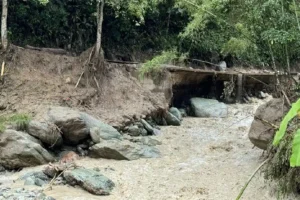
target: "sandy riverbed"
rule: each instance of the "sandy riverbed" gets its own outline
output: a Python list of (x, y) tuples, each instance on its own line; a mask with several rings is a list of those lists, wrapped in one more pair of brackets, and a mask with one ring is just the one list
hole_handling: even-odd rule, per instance
[[(108, 200), (207, 200), (234, 200), (249, 177), (259, 165), (263, 162), (262, 151), (253, 147), (248, 138), (248, 132), (253, 119), (254, 112), (260, 103), (255, 104), (241, 105), (229, 105), (229, 117), (222, 119), (211, 119), (185, 118), (181, 127), (163, 127), (161, 136), (154, 137), (163, 143), (159, 147), (162, 153), (162, 157), (158, 159), (143, 159), (135, 161), (117, 161), (98, 159), (98, 160), (87, 158), (77, 161), (78, 165), (88, 168), (98, 167), (102, 173), (114, 181), (117, 185), (110, 196), (100, 197), (94, 196), (80, 189), (66, 186), (55, 186), (51, 191), (47, 191), (46, 194), (51, 196), (58, 200), (91, 200), (95, 199)], [(275, 190), (270, 187), (264, 180), (259, 173), (250, 184), (245, 193), (242, 199), (249, 200), (273, 200), (277, 199)], [(24, 173), (31, 169), (27, 169), (19, 173)], [(19, 174), (13, 175), (17, 177)]]

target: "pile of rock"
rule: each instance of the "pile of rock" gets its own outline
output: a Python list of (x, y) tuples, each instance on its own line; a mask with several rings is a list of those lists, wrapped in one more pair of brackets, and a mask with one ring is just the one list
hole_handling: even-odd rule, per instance
[(180, 112), (177, 108), (173, 107), (166, 112), (163, 112), (159, 115), (148, 116), (143, 118), (144, 119), (137, 120), (122, 128), (121, 129), (122, 133), (135, 137), (142, 136), (146, 136), (159, 135), (160, 133), (160, 127), (157, 125), (170, 126), (181, 126), (182, 116)]
[(263, 99), (265, 99), (270, 95), (262, 91), (258, 91), (253, 93), (254, 92), (249, 91), (245, 93), (243, 97), (243, 102), (248, 103), (252, 103), (256, 101), (256, 98)]
[[(74, 147), (76, 151), (83, 155), (90, 155), (96, 158), (121, 159), (131, 160), (141, 158), (146, 158), (159, 157), (160, 154), (157, 148), (143, 144), (134, 143), (124, 139), (122, 135), (114, 128), (87, 114), (82, 112), (63, 107), (51, 107), (40, 120), (34, 120), (29, 123), (27, 130), (19, 131), (9, 129), (0, 134), (0, 164), (8, 169), (16, 169), (45, 164), (57, 160), (57, 153), (61, 152), (66, 146)], [(156, 132), (150, 125), (142, 121), (144, 128), (148, 131)]]
[(175, 108), (170, 108), (169, 113), (173, 115), (169, 118), (174, 118), (174, 115), (177, 119), (177, 122), (182, 120), (182, 117), (190, 116), (202, 118), (222, 118), (226, 117), (228, 113), (228, 109), (227, 105), (214, 99), (210, 99), (194, 97), (189, 100), (188, 105), (184, 106), (184, 107), (179, 109)]
[[(96, 170), (90, 169), (71, 167), (73, 168), (67, 168), (71, 166), (60, 164), (55, 165), (50, 165), (46, 166), (44, 170), (40, 171), (30, 172), (19, 178), (24, 181), (24, 185), (29, 185), (42, 187), (46, 189), (51, 186), (68, 184), (72, 186), (79, 186), (92, 194), (97, 195), (109, 195), (114, 187), (115, 185), (111, 180), (106, 177)], [(63, 176), (58, 176), (60, 174)]]
[(195, 97), (190, 99), (189, 106), (184, 108), (179, 109), (175, 107), (171, 107), (168, 111), (157, 114), (152, 115), (154, 116), (148, 116), (134, 122), (130, 122), (126, 127), (121, 128), (122, 133), (135, 137), (141, 136), (158, 135), (160, 132), (160, 128), (156, 125), (167, 126), (180, 126), (184, 117), (188, 116), (188, 115), (196, 117), (211, 118), (222, 118), (227, 116), (227, 108), (226, 104), (216, 101), (218, 100), (211, 99), (199, 98)]
[(49, 196), (47, 196), (40, 190), (35, 191), (27, 190), (23, 188), (14, 189), (10, 188), (0, 188), (0, 200), (55, 200), (55, 199)]

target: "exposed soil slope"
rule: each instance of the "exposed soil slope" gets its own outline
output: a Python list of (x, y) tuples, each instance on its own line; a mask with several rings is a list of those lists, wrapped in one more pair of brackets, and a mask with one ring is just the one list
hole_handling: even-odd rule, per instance
[(33, 115), (50, 105), (57, 105), (74, 107), (87, 112), (99, 118), (112, 125), (119, 125), (129, 117), (136, 115), (145, 115), (159, 108), (166, 108), (167, 103), (162, 92), (151, 93), (150, 89), (156, 88), (152, 82), (148, 80), (146, 87), (134, 77), (135, 73), (132, 66), (113, 64), (109, 65), (109, 72), (108, 77), (101, 86), (102, 92), (100, 98), (96, 89), (86, 85), (85, 79), (82, 79), (78, 87), (75, 90), (75, 85), (83, 70), (83, 66), (89, 55), (89, 51), (85, 52), (80, 57), (75, 57), (63, 55), (56, 55), (44, 52), (25, 49), (13, 46), (10, 51), (10, 58), (6, 57), (7, 62), (6, 67), (6, 75), (4, 85), (0, 85), (0, 104), (7, 108), (4, 113), (13, 112), (29, 112)]

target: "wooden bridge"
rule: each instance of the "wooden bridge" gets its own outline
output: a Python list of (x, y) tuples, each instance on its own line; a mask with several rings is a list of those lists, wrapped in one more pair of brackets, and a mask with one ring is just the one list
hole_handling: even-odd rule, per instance
[[(280, 74), (261, 72), (257, 73), (245, 72), (241, 72), (234, 70), (228, 69), (228, 71), (217, 71), (196, 69), (190, 68), (186, 68), (169, 65), (164, 65), (165, 69), (170, 72), (172, 81), (174, 86), (192, 85), (201, 85), (203, 84), (209, 82), (212, 84), (216, 83), (233, 82), (236, 84), (237, 92), (236, 96), (239, 100), (242, 96), (243, 90), (248, 89), (254, 88), (260, 90), (265, 90), (269, 92), (274, 92), (276, 88), (277, 82), (277, 78), (280, 83), (286, 83), (290, 78), (285, 74)], [(295, 80), (299, 80), (298, 73), (294, 73), (290, 75), (292, 75)]]

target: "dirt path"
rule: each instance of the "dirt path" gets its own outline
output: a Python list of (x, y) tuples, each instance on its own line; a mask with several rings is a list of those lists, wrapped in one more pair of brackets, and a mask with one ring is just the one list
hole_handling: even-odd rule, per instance
[[(166, 127), (162, 128), (162, 135), (155, 138), (164, 143), (159, 147), (163, 155), (161, 159), (145, 159), (134, 161), (124, 161), (96, 160), (88, 158), (78, 161), (78, 165), (88, 168), (98, 167), (102, 173), (114, 181), (116, 186), (111, 195), (106, 197), (99, 197), (91, 195), (81, 189), (64, 186), (57, 186), (45, 193), (59, 200), (91, 200), (95, 199), (108, 200), (182, 200), (234, 200), (242, 187), (256, 168), (264, 161), (261, 157), (262, 151), (253, 147), (248, 138), (248, 132), (253, 119), (253, 115), (258, 104), (253, 105), (229, 105), (229, 117), (225, 119), (207, 119), (185, 118), (182, 127)], [(243, 198), (249, 200), (275, 200), (274, 193), (264, 181), (259, 174), (253, 180), (247, 189)]]

